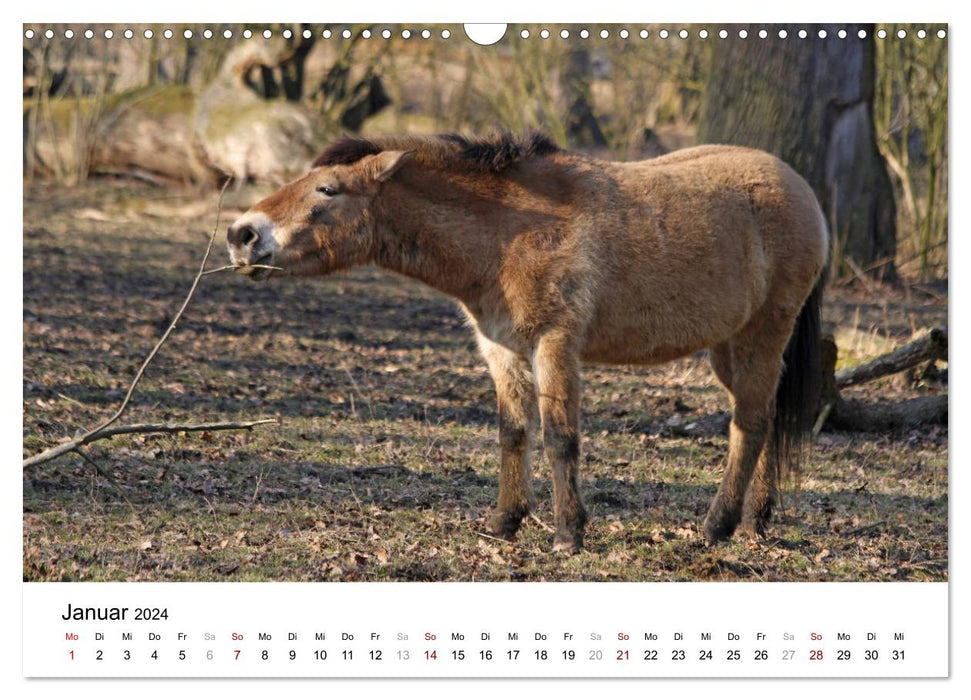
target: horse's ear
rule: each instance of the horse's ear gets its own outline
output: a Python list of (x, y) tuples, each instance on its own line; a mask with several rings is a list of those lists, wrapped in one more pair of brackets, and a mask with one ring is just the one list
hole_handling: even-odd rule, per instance
[(368, 166), (374, 180), (378, 182), (383, 182), (389, 179), (407, 162), (412, 158), (414, 151), (410, 150), (408, 151), (383, 151), (374, 156)]

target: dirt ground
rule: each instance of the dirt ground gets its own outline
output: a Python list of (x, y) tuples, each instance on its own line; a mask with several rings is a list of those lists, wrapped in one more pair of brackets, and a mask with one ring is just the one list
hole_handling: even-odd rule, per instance
[[(370, 267), (323, 279), (275, 280), (260, 286), (226, 272), (206, 277), (182, 322), (139, 386), (125, 422), (184, 422), (276, 418), (280, 423), (246, 432), (125, 437), (91, 446), (87, 455), (113, 478), (106, 479), (76, 454), (24, 471), (24, 580), (203, 581), (244, 580), (629, 580), (940, 581), (948, 579), (948, 435), (945, 427), (923, 427), (887, 434), (823, 433), (766, 540), (740, 537), (713, 548), (705, 547), (699, 527), (722, 474), (728, 442), (721, 429), (728, 402), (702, 354), (656, 368), (589, 368), (585, 371), (581, 487), (591, 517), (583, 553), (572, 557), (551, 554), (551, 474), (537, 453), (534, 483), (539, 509), (512, 544), (486, 536), (483, 526), (497, 495), (498, 444), (492, 383), (454, 303), (430, 289)], [(213, 225), (217, 198), (102, 180), (75, 189), (48, 185), (24, 186), (24, 455), (33, 454), (106, 417), (118, 406), (138, 366), (161, 335), (187, 292)], [(824, 320), (839, 342), (843, 366), (883, 352), (924, 328), (947, 325), (947, 298), (938, 292), (840, 287), (829, 291)], [(946, 378), (930, 380), (901, 375), (844, 392), (846, 397), (895, 400), (946, 391)], [(222, 227), (263, 193), (248, 189), (228, 194)], [(221, 240), (212, 266), (226, 263)]]

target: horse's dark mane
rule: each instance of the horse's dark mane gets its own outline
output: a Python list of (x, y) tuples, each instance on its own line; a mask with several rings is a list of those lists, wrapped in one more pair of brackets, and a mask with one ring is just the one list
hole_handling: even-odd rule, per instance
[(455, 133), (432, 136), (394, 136), (367, 138), (343, 136), (328, 146), (314, 162), (313, 167), (352, 164), (370, 155), (374, 155), (386, 150), (411, 150), (419, 160), (429, 165), (441, 167), (460, 164), (484, 172), (500, 173), (519, 162), (551, 155), (561, 150), (548, 136), (540, 132), (533, 132), (524, 137), (517, 137), (508, 132), (501, 132), (493, 136), (482, 138), (469, 138)]

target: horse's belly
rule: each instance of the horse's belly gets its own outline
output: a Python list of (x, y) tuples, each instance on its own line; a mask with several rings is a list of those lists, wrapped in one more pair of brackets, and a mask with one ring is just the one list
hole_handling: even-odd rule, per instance
[(662, 309), (632, 305), (615, 305), (596, 316), (588, 327), (581, 355), (585, 362), (616, 364), (656, 364), (666, 362), (718, 344), (728, 339), (747, 323), (751, 315), (753, 305), (746, 299), (723, 299), (720, 304), (706, 307), (690, 303)]

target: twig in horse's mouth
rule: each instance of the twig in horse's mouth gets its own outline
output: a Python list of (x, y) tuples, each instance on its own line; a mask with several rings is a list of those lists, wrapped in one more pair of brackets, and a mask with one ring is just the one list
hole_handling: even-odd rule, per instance
[(202, 273), (202, 276), (213, 274), (229, 270), (238, 271), (257, 269), (282, 270), (285, 268), (275, 266), (259, 264), (253, 264), (251, 265), (228, 265), (206, 271)]

